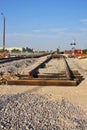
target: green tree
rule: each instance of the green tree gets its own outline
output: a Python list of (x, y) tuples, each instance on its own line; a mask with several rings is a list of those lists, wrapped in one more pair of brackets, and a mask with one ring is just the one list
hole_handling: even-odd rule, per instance
[(15, 48), (10, 51), (13, 53), (19, 53), (22, 52), (18, 49), (15, 49)]
[(26, 50), (23, 46), (22, 51), (22, 52), (26, 52)]

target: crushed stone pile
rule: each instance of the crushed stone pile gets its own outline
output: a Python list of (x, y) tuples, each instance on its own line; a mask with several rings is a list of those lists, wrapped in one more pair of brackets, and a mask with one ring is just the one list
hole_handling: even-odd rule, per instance
[(71, 103), (63, 98), (62, 99), (58, 101), (54, 101), (50, 100), (51, 96), (52, 95), (40, 95), (36, 94), (22, 93), (23, 94), (9, 95), (10, 96), (4, 95), (0, 95), (0, 130), (86, 130), (87, 128), (87, 119), (84, 112), (82, 111), (80, 107), (76, 106), (75, 106)]
[(17, 74), (20, 74), (22, 70), (23, 69), (31, 65), (35, 62), (35, 59), (22, 59), (24, 60), (15, 61), (7, 63), (1, 64), (0, 65), (0, 83), (1, 85), (3, 81), (4, 83), (4, 80), (17, 80), (18, 78)]

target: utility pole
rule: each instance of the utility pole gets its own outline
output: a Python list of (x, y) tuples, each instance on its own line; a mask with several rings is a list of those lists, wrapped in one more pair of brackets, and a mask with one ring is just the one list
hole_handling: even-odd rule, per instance
[(6, 20), (4, 14), (2, 12), (1, 15), (3, 15), (4, 20), (3, 23), (3, 53), (5, 50), (5, 30), (6, 26), (5, 23), (6, 25)]

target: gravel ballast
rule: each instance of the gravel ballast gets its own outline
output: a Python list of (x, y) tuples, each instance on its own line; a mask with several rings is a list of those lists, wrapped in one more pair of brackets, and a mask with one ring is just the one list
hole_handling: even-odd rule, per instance
[(0, 130), (86, 130), (87, 128), (87, 118), (85, 117), (85, 113), (77, 106), (75, 106), (71, 103), (63, 98), (62, 99), (58, 101), (53, 101), (49, 99), (51, 99), (51, 95), (44, 95), (46, 96), (35, 94), (30, 94), (26, 93), (24, 94), (20, 94), (12, 95), (6, 96), (8, 95), (0, 95)]

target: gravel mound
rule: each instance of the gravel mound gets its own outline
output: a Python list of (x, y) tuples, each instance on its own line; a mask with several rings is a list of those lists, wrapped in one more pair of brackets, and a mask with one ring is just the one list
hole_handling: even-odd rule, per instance
[(18, 61), (14, 61), (2, 64), (0, 64), (0, 84), (3, 84), (5, 81), (10, 80), (17, 80), (18, 78), (18, 76), (17, 75), (21, 73), (23, 69), (33, 64), (36, 60), (37, 59), (32, 59), (28, 58), (30, 59), (23, 59)]
[(43, 96), (44, 95), (31, 94), (25, 93), (27, 94), (20, 94), (7, 96), (5, 95), (1, 95), (0, 98), (0, 130), (86, 130), (87, 128), (87, 119), (85, 116), (85, 114), (79, 107), (75, 106), (68, 101), (62, 98), (62, 100), (58, 101), (52, 101), (48, 99), (51, 98), (51, 95), (47, 95)]
[(24, 59), (16, 61), (9, 62), (1, 64), (0, 65), (0, 73), (3, 72), (7, 72), (11, 73), (15, 72), (19, 72), (24, 68), (31, 65), (35, 62), (35, 59), (29, 59), (31, 58), (27, 59)]

